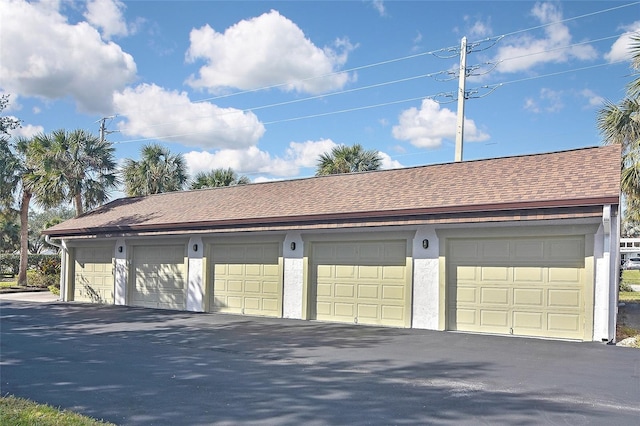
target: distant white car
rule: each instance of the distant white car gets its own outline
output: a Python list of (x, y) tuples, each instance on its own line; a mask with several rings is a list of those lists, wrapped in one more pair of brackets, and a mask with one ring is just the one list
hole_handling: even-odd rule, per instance
[(628, 270), (640, 270), (640, 258), (635, 257), (637, 258), (632, 258), (628, 259), (625, 263), (624, 268)]

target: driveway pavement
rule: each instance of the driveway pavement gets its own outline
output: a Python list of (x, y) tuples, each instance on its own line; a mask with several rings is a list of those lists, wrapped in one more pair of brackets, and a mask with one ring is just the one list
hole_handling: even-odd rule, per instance
[(273, 425), (542, 424), (582, 425), (589, 424), (625, 425), (637, 424), (640, 417), (640, 350), (593, 343), (582, 343), (320, 323), (303, 321), (164, 311), (114, 306), (100, 306), (54, 302), (37, 303), (4, 299), (0, 301), (0, 391), (62, 407), (124, 425)]

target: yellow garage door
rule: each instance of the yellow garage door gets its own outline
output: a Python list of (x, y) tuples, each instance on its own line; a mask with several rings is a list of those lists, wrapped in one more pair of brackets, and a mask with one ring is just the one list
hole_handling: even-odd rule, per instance
[(83, 302), (110, 304), (114, 304), (114, 281), (112, 259), (114, 246), (105, 246), (103, 247), (79, 247), (74, 249), (74, 289), (73, 300)]
[(311, 308), (316, 310), (310, 315), (320, 320), (376, 325), (410, 327), (410, 300), (411, 295), (409, 269), (407, 265), (407, 242), (403, 240), (398, 241), (356, 242), (320, 242), (312, 244), (312, 296), (315, 300)]
[(587, 300), (585, 262), (585, 241), (583, 236), (570, 237), (458, 240), (449, 240), (447, 258), (448, 270), (448, 328), (454, 330), (558, 338), (589, 340), (587, 322), (591, 320), (591, 314), (587, 310)]
[(159, 245), (157, 246), (133, 246), (133, 282), (131, 298), (131, 305), (153, 308), (183, 310), (185, 309), (186, 291), (185, 245)]
[(211, 311), (217, 312), (278, 317), (282, 317), (283, 272), (280, 259), (280, 243), (257, 243), (255, 244), (234, 244), (214, 245), (212, 250), (213, 266), (213, 291), (210, 295), (210, 303)]

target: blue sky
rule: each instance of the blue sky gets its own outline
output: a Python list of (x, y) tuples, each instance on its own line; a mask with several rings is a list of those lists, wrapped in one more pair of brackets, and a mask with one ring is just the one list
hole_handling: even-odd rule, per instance
[(449, 162), (454, 160), (458, 51), (463, 35), (471, 46), (466, 65), (474, 69), (466, 84), (471, 98), (466, 102), (464, 160), (557, 151), (601, 144), (595, 117), (604, 100), (619, 101), (630, 78), (629, 34), (640, 31), (640, 2), (582, 1), (551, 2), (503, 1), (124, 1), (107, 0), (26, 2), (19, 0), (0, 0), (0, 92), (11, 95), (11, 105), (3, 113), (20, 118), (24, 126), (13, 134), (26, 136), (58, 129), (86, 129), (97, 135), (101, 117), (116, 116), (106, 121), (118, 160), (139, 158), (139, 149), (145, 144), (158, 142), (185, 156), (191, 174), (219, 167), (231, 167), (256, 182), (312, 176), (318, 156), (339, 144), (359, 144), (379, 151), (386, 169)]

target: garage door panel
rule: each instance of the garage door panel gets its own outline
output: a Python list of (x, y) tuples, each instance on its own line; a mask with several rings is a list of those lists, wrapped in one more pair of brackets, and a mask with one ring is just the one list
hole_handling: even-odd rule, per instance
[(544, 283), (544, 272), (543, 268), (537, 267), (513, 267), (514, 281), (518, 282), (537, 283)]
[(383, 280), (404, 280), (407, 278), (406, 275), (407, 269), (406, 271), (406, 266), (384, 266), (382, 269)]
[(474, 266), (458, 266), (456, 271), (458, 282), (465, 281), (476, 281), (477, 277), (477, 268)]
[(545, 255), (545, 244), (544, 240), (540, 240), (518, 241), (517, 240), (513, 242), (514, 248), (514, 252), (511, 258), (515, 260), (535, 261), (539, 261), (544, 259)]
[(267, 294), (273, 295), (277, 295), (279, 293), (280, 289), (279, 283), (276, 281), (264, 281), (262, 287), (262, 293)]
[(566, 290), (550, 289), (548, 292), (548, 305), (552, 307), (559, 307), (580, 308), (580, 303), (581, 291), (578, 289), (573, 290), (567, 289)]
[(328, 283), (327, 284), (319, 283), (317, 286), (317, 296), (324, 296), (331, 297), (333, 294), (332, 290), (333, 286), (332, 284)]
[(376, 321), (380, 316), (379, 310), (381, 306), (375, 305), (369, 305), (360, 303), (358, 306), (358, 311), (357, 313), (358, 321), (361, 322), (372, 320)]
[(365, 324), (403, 326), (407, 326), (409, 313), (407, 287), (408, 287), (406, 259), (406, 241), (368, 242), (349, 242), (313, 243), (312, 248), (313, 292), (316, 319), (323, 320)]
[(510, 251), (510, 241), (489, 241), (482, 245), (482, 249), (481, 251), (483, 258), (490, 259), (508, 259)]
[(391, 300), (400, 302), (405, 299), (405, 286), (389, 285), (382, 285), (382, 298), (386, 300)]
[(459, 302), (473, 303), (477, 303), (477, 295), (480, 289), (468, 287), (458, 287), (457, 292), (455, 296), (455, 300)]
[(347, 266), (339, 265), (335, 267), (335, 277), (340, 279), (343, 278), (352, 278), (350, 279), (356, 278), (356, 267), (354, 266)]
[(153, 308), (183, 310), (186, 306), (186, 282), (185, 245), (174, 245), (144, 246), (136, 246), (132, 247), (133, 257), (134, 283), (131, 295), (134, 305)]
[(335, 303), (334, 306), (334, 312), (335, 316), (353, 318), (355, 313), (355, 306), (354, 304), (346, 303)]
[(538, 289), (516, 288), (512, 291), (514, 291), (513, 303), (515, 307), (526, 305), (541, 307), (543, 306), (544, 298), (544, 289)]
[(487, 281), (509, 281), (509, 269), (505, 267), (486, 267), (482, 269), (482, 280)]
[(509, 288), (481, 288), (480, 295), (480, 303), (487, 304), (493, 304), (508, 305), (510, 302), (510, 295)]
[(581, 284), (580, 274), (581, 270), (577, 268), (549, 268), (549, 282), (568, 283), (566, 284), (572, 283), (576, 285), (576, 286), (580, 286)]
[(358, 298), (367, 299), (367, 298), (372, 299), (378, 299), (379, 295), (379, 286), (375, 284), (358, 284), (358, 295), (357, 293)]
[(380, 267), (376, 266), (361, 266), (357, 268), (358, 272), (358, 279), (371, 279), (376, 280), (381, 278), (381, 273), (382, 271)]
[(528, 312), (514, 311), (513, 316), (513, 326), (514, 330), (534, 330), (538, 333), (544, 331), (544, 314), (540, 312)]
[(334, 293), (336, 297), (354, 297), (355, 291), (354, 287), (356, 286), (353, 284), (336, 284), (335, 287), (335, 293)]
[(550, 330), (558, 331), (563, 332), (575, 332), (579, 331), (580, 327), (580, 316), (573, 314), (566, 314), (552, 313), (548, 315), (548, 326)]
[[(583, 339), (586, 325), (585, 299), (586, 273), (584, 267), (584, 236), (570, 237), (526, 238), (497, 240), (453, 240), (447, 253), (448, 271), (447, 310), (450, 329), (470, 331), (564, 338)], [(503, 249), (510, 242), (510, 254), (508, 259), (493, 260), (487, 255), (488, 249)], [(471, 249), (463, 250), (463, 245), (469, 245)], [(471, 257), (476, 252), (476, 259)]]
[(487, 331), (492, 332), (501, 332), (492, 327), (500, 327), (505, 328), (509, 326), (508, 312), (500, 310), (494, 310), (484, 309), (480, 311), (480, 321), (479, 325), (482, 327), (487, 327)]
[[(279, 256), (279, 243), (256, 243), (254, 244), (227, 244), (213, 245), (212, 250), (214, 283), (210, 299), (214, 301), (210, 304), (211, 310), (217, 312), (281, 317), (282, 313), (282, 271)], [(216, 301), (225, 300), (224, 305)]]
[(381, 310), (382, 314), (382, 318), (389, 322), (393, 321), (398, 323), (398, 325), (401, 325), (401, 321), (403, 321), (404, 311), (403, 307), (395, 306), (385, 306), (383, 305)]
[(454, 323), (458, 325), (465, 325), (476, 326), (478, 323), (477, 317), (478, 311), (474, 309), (469, 309), (459, 308), (453, 312), (454, 316)]
[(89, 247), (75, 248), (74, 254), (73, 300), (83, 302), (93, 303), (114, 304), (115, 279), (112, 272), (113, 268), (112, 258), (113, 254), (113, 247), (109, 246), (102, 247)]

